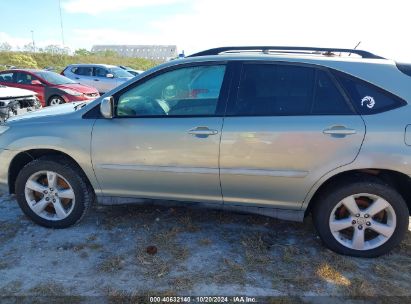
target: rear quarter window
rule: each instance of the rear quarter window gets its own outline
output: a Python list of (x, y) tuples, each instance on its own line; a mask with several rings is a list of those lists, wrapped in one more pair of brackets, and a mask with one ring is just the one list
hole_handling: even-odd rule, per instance
[(337, 77), (346, 91), (352, 101), (353, 105), (361, 115), (368, 115), (380, 113), (395, 109), (407, 105), (407, 102), (399, 97), (381, 88), (360, 79), (337, 71)]

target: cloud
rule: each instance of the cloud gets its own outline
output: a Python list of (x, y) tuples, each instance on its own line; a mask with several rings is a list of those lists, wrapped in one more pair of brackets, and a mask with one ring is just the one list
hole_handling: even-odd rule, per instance
[(172, 38), (179, 47), (191, 52), (213, 47), (228, 45), (285, 45), (352, 48), (361, 40), (361, 47), (388, 57), (407, 58), (411, 61), (411, 40), (398, 38), (407, 36), (406, 28), (409, 28), (408, 5), (398, 0), (392, 0), (390, 5), (378, 1), (366, 0), (361, 1), (353, 0), (338, 1), (334, 0), (324, 0), (308, 1), (296, 0), (280, 1), (262, 0), (244, 1), (198, 0), (193, 2), (190, 13), (179, 14), (163, 18), (152, 22), (153, 33), (158, 34), (160, 39)]
[[(0, 43), (5, 42), (9, 43), (12, 47), (13, 51), (14, 50), (22, 49), (25, 45), (32, 43), (32, 38), (28, 37), (12, 36), (4, 32), (0, 32)], [(59, 45), (62, 43), (58, 41), (51, 39), (46, 39), (36, 40), (36, 36), (35, 38), (35, 42), (36, 48), (43, 48), (49, 45)]]
[(14, 37), (4, 32), (0, 32), (0, 43), (5, 42), (6, 42), (12, 46), (13, 48), (22, 47), (27, 44), (32, 42), (32, 40), (28, 38), (20, 37)]
[(61, 4), (64, 10), (70, 13), (82, 13), (92, 15), (97, 15), (103, 13), (126, 10), (132, 8), (137, 8), (162, 5), (173, 4), (178, 2), (182, 2), (182, 0), (86, 0), (67, 0)]

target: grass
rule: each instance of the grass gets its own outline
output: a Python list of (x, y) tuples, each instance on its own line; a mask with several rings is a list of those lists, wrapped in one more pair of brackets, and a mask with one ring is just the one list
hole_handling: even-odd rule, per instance
[(344, 276), (338, 271), (327, 263), (322, 263), (317, 269), (316, 274), (322, 279), (326, 281), (337, 285), (348, 286), (351, 284), (350, 280)]
[(209, 239), (207, 238), (203, 238), (199, 240), (198, 243), (203, 246), (208, 246), (212, 244), (212, 241)]
[(121, 256), (111, 256), (106, 259), (99, 265), (98, 270), (101, 272), (108, 273), (112, 273), (117, 272), (123, 269), (125, 263), (125, 259)]
[(146, 70), (158, 64), (159, 63), (151, 60), (136, 58), (124, 57), (114, 54), (107, 54), (91, 53), (87, 55), (65, 55), (45, 53), (15, 52), (0, 52), (0, 68), (4, 69), (4, 65), (12, 65), (21, 68), (38, 68), (42, 69), (46, 67), (53, 67), (58, 72), (62, 71), (69, 64), (81, 63), (85, 64), (89, 63), (117, 65), (121, 65), (128, 66), (135, 69), (142, 70)]
[[(287, 296), (305, 296), (310, 295), (360, 297), (375, 296), (410, 295), (409, 283), (411, 276), (411, 233), (407, 232), (406, 240), (390, 254), (376, 259), (362, 259), (338, 255), (323, 247), (309, 224), (292, 224), (259, 216), (249, 216), (226, 212), (191, 210), (186, 208), (134, 207), (120, 207), (102, 207), (89, 215), (92, 219), (78, 226), (65, 230), (45, 230), (28, 221), (0, 221), (0, 238), (3, 242), (0, 261), (4, 266), (1, 272), (0, 294), (30, 295), (42, 293), (63, 295), (89, 291), (95, 294), (105, 296), (112, 303), (136, 303), (150, 290), (150, 295), (192, 294), (195, 290), (221, 290), (231, 292), (257, 290)], [(5, 219), (20, 213), (14, 205), (0, 202)], [(45, 280), (56, 272), (61, 279), (63, 270), (66, 279), (64, 287)], [(38, 278), (21, 276), (15, 277), (16, 272), (27, 270), (42, 274)], [(156, 254), (150, 255), (145, 251), (150, 244), (159, 248)], [(62, 268), (68, 256), (78, 267)], [(45, 241), (39, 251), (37, 239), (33, 237), (37, 232)], [(71, 278), (84, 276), (86, 272), (89, 279), (77, 282)], [(286, 298), (275, 298), (272, 303), (288, 303)], [(98, 219), (98, 228), (94, 226), (93, 216)], [(61, 244), (62, 240), (78, 240)], [(123, 285), (121, 279), (131, 280)], [(34, 264), (30, 258), (37, 257)], [(111, 231), (105, 224), (110, 223)], [(108, 291), (105, 286), (111, 287)]]
[(7, 242), (13, 239), (16, 235), (18, 231), (19, 227), (19, 226), (12, 222), (4, 221), (0, 221), (0, 246), (2, 246)]

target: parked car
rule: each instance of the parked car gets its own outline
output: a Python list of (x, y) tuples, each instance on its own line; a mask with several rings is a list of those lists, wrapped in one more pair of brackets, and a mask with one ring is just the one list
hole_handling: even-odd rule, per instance
[(27, 112), (36, 110), (41, 108), (41, 105), (37, 97), (35, 92), (27, 90), (15, 88), (7, 87), (0, 84), (0, 123), (12, 116), (18, 115)]
[(276, 47), (229, 47), (210, 50), (160, 65), (112, 91), (110, 95), (87, 104), (67, 105), (13, 117), (0, 127), (0, 188), (15, 194), (21, 209), (33, 221), (45, 227), (62, 228), (75, 224), (82, 218), (94, 200), (104, 204), (131, 203), (154, 199), (197, 202), (218, 208), (246, 211), (289, 220), (302, 221), (307, 214), (312, 214), (314, 224), (325, 245), (338, 253), (362, 257), (375, 257), (386, 253), (401, 242), (408, 230), (411, 201), (411, 65), (400, 64), (361, 50)]
[(98, 91), (92, 87), (83, 85), (68, 78), (53, 72), (41, 70), (29, 69), (14, 69), (0, 72), (0, 84), (12, 87), (27, 89), (36, 92), (39, 99), (43, 106), (52, 106), (64, 103), (79, 101), (89, 101), (97, 98), (99, 95)]
[(145, 71), (142, 70), (137, 70), (130, 68), (132, 67), (122, 66), (118, 66), (122, 69), (125, 70), (134, 76), (135, 76), (139, 75)]
[(109, 91), (125, 82), (134, 77), (135, 76), (119, 67), (110, 65), (98, 64), (74, 64), (68, 66), (63, 70), (61, 74), (80, 83), (94, 87), (102, 94)]

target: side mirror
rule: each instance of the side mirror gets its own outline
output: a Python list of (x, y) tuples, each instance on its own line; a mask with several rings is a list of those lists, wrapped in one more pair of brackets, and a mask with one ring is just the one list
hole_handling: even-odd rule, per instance
[(114, 115), (114, 100), (112, 96), (107, 97), (103, 98), (100, 104), (100, 111), (103, 117), (108, 119), (112, 119)]
[(31, 83), (33, 85), (42, 85), (41, 81), (37, 80), (32, 80)]
[(110, 73), (105, 75), (107, 76), (105, 77), (110, 78), (114, 78), (114, 75)]

